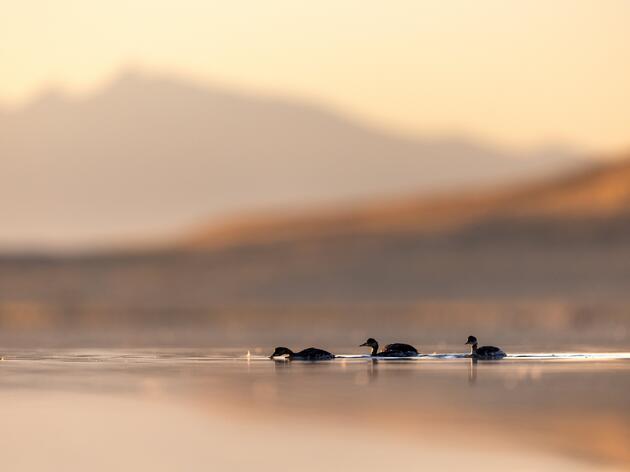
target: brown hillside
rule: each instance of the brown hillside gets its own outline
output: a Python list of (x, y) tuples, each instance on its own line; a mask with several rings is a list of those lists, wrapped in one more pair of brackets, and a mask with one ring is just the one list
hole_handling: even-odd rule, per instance
[(625, 220), (630, 210), (630, 158), (615, 163), (591, 168), (563, 178), (510, 188), (503, 188), (481, 192), (431, 198), (409, 199), (376, 203), (338, 209), (321, 209), (303, 214), (266, 215), (232, 221), (225, 225), (203, 229), (185, 241), (186, 248), (205, 249), (254, 244), (276, 243), (344, 236), (402, 234), (414, 233), (420, 236), (435, 236), (456, 233), (470, 227), (499, 221), (506, 225), (518, 223), (538, 225), (542, 223), (560, 225), (569, 222), (573, 224), (581, 222)]

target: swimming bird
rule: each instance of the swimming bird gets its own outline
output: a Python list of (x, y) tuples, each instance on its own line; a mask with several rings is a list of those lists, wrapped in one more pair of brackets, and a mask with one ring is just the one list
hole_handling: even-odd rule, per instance
[(270, 357), (270, 359), (281, 356), (288, 356), (289, 360), (307, 360), (311, 361), (324, 360), (330, 360), (335, 358), (334, 354), (321, 349), (311, 347), (295, 353), (291, 350), (285, 347), (276, 347), (273, 354)]
[(501, 349), (497, 347), (493, 346), (486, 346), (478, 347), (478, 342), (476, 337), (471, 335), (468, 338), (466, 345), (471, 345), (471, 352), (469, 356), (476, 359), (500, 359), (506, 356), (506, 353)]
[(382, 352), (378, 352), (379, 344), (375, 339), (369, 338), (366, 342), (360, 345), (360, 347), (367, 346), (372, 348), (371, 356), (376, 357), (413, 357), (418, 355), (418, 350), (414, 347), (408, 344), (400, 343), (387, 344)]

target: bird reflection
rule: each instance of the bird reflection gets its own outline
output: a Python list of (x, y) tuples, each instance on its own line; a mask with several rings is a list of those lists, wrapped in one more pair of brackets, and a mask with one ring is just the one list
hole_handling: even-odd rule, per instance
[(474, 358), (470, 358), (472, 359), (469, 359), (468, 370), (468, 382), (471, 386), (475, 384), (477, 379), (477, 366), (478, 360)]
[(274, 359), (274, 370), (275, 372), (280, 374), (285, 373), (287, 373), (289, 368), (291, 368), (291, 364), (292, 363), (287, 360), (281, 359)]
[(378, 374), (378, 369), (376, 365), (378, 363), (378, 359), (371, 359), (369, 363), (368, 361), (367, 367), (368, 365), (367, 370), (368, 382), (371, 383), (377, 380)]

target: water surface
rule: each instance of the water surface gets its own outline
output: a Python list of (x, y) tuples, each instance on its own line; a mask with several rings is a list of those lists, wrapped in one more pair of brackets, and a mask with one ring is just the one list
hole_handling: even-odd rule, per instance
[(501, 361), (475, 363), (457, 354), (430, 355), (411, 360), (373, 360), (355, 354), (321, 363), (271, 361), (259, 350), (245, 348), (224, 350), (14, 350), (6, 352), (0, 366), (0, 409), (6, 434), (0, 446), (7, 471), (209, 470), (361, 470), (401, 466), (456, 471), (471, 461), (487, 470), (627, 470), (630, 466), (630, 353), (519, 353)]

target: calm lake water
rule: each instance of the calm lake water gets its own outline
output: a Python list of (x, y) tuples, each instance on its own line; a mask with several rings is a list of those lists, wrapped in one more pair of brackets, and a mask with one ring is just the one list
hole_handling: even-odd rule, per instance
[(270, 361), (262, 350), (229, 350), (164, 350), (5, 351), (0, 367), (0, 406), (4, 435), (0, 443), (3, 471), (151, 471), (240, 470), (361, 471), (402, 466), (414, 469), (457, 470), (473, 467), (488, 470), (533, 471), (630, 470), (630, 353), (536, 355), (510, 358), (495, 362), (478, 362), (450, 356), (378, 361), (354, 356), (321, 363)]

